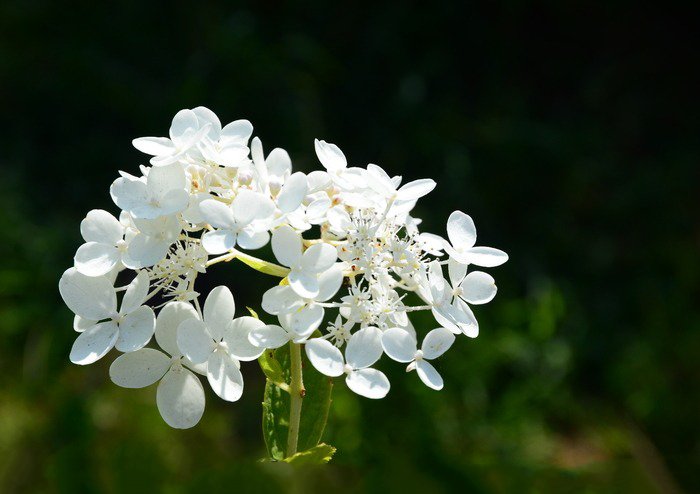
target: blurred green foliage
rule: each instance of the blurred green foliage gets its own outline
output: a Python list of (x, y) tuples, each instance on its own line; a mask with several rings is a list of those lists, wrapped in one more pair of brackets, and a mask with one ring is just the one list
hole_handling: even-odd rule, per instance
[[(1, 139), (0, 223), (0, 492), (315, 492), (555, 492), (668, 493), (700, 490), (699, 380), (700, 313), (698, 113), (694, 12), (671, 5), (656, 6), (631, 2), (460, 2), (347, 4), (255, 2), (246, 3), (5, 1), (0, 6), (0, 101), (5, 116)], [(188, 432), (169, 429), (157, 414), (154, 389), (124, 390), (108, 382), (108, 358), (86, 369), (66, 360), (73, 337), (71, 315), (58, 298), (57, 281), (79, 243), (79, 221), (90, 208), (113, 209), (107, 190), (118, 169), (133, 172), (144, 158), (129, 145), (132, 137), (163, 134), (177, 109), (201, 105), (214, 109), (224, 121), (250, 118), (267, 148), (286, 147), (300, 170), (316, 168), (311, 142), (315, 136), (339, 144), (355, 165), (375, 162), (409, 179), (431, 176), (440, 186), (417, 210), (427, 230), (442, 233), (449, 212), (461, 208), (475, 218), (482, 243), (507, 250), (512, 261), (493, 271), (500, 286), (497, 300), (477, 312), (483, 332), (477, 340), (461, 339), (438, 365), (447, 387), (436, 394), (386, 360), (380, 365), (393, 382), (389, 397), (378, 402), (363, 400), (337, 385), (325, 440), (339, 448), (330, 467), (293, 478), (286, 466), (255, 463), (265, 452), (259, 423), (264, 382), (257, 364), (245, 365), (246, 393), (236, 405), (224, 404), (210, 393), (202, 424)], [(207, 282), (230, 284), (239, 305), (257, 309), (267, 282), (240, 265), (226, 264), (211, 272)], [(415, 320), (417, 328), (431, 329), (429, 320)]]

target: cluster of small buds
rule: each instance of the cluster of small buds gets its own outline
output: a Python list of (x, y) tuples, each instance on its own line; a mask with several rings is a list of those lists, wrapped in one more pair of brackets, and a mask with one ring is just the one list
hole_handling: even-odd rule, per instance
[[(110, 366), (110, 377), (117, 385), (136, 389), (158, 383), (156, 402), (163, 419), (174, 428), (190, 428), (200, 420), (205, 406), (205, 394), (200, 376), (205, 376), (215, 394), (227, 401), (237, 401), (244, 391), (240, 362), (258, 359), (266, 349), (278, 348), (290, 342), (303, 344), (309, 361), (320, 373), (335, 377), (345, 374), (349, 389), (367, 398), (383, 398), (391, 388), (386, 375), (372, 367), (383, 355), (409, 366), (429, 388), (442, 389), (443, 380), (429, 361), (441, 356), (460, 334), (476, 338), (479, 327), (469, 305), (488, 303), (496, 294), (493, 277), (469, 266), (494, 267), (507, 261), (507, 254), (497, 249), (476, 246), (476, 231), (471, 217), (457, 210), (447, 220), (447, 239), (419, 231), (420, 220), (410, 215), (417, 201), (432, 191), (436, 182), (425, 178), (402, 184), (401, 176), (390, 177), (380, 166), (348, 167), (345, 155), (336, 145), (316, 139), (315, 150), (323, 169), (309, 173), (293, 172), (289, 154), (278, 147), (265, 156), (259, 138), (251, 139), (253, 128), (248, 120), (237, 120), (223, 127), (213, 111), (201, 107), (176, 113), (168, 137), (144, 137), (133, 140), (135, 148), (150, 156), (150, 166), (141, 166), (138, 177), (122, 171), (110, 188), (111, 198), (121, 210), (118, 218), (103, 210), (91, 210), (80, 225), (85, 242), (76, 252), (73, 267), (64, 272), (58, 287), (67, 306), (75, 313), (74, 328), (79, 334), (69, 355), (72, 362), (82, 365), (93, 363), (115, 349), (123, 353)], [(194, 283), (214, 264), (235, 259), (283, 280), (262, 294), (261, 307), (274, 320), (238, 314), (231, 290), (223, 285), (213, 289), (201, 305)], [(431, 311), (437, 324), (422, 337), (414, 328), (409, 314), (421, 310)], [(264, 261), (247, 253), (270, 243), (277, 262)], [(135, 271), (125, 286), (115, 286), (126, 269)], [(422, 305), (408, 305), (405, 298), (411, 292)], [(303, 238), (314, 227), (321, 238)]]

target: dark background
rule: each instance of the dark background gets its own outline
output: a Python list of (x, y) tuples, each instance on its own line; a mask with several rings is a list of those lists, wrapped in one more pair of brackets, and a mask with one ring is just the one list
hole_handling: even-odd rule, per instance
[[(392, 379), (392, 392), (381, 402), (360, 399), (339, 384), (324, 440), (340, 448), (330, 468), (307, 473), (300, 488), (355, 492), (699, 492), (700, 488), (700, 354), (699, 178), (697, 15), (687, 9), (635, 2), (428, 2), (342, 6), (315, 1), (301, 7), (272, 2), (231, 5), (189, 2), (157, 3), (13, 1), (0, 2), (0, 164), (0, 492), (281, 492), (293, 486), (288, 472), (254, 461), (264, 454), (259, 422), (263, 381), (255, 363), (245, 367), (246, 393), (241, 401), (229, 406), (208, 392), (207, 411), (199, 426), (186, 432), (169, 429), (156, 412), (154, 387), (139, 391), (117, 388), (106, 375), (111, 356), (85, 369), (68, 363), (72, 315), (58, 297), (57, 281), (80, 243), (79, 222), (90, 208), (116, 210), (107, 191), (119, 168), (134, 173), (145, 158), (129, 145), (134, 136), (164, 135), (176, 110), (205, 104), (226, 121), (248, 117), (268, 150), (283, 146), (303, 172), (318, 168), (311, 143), (316, 136), (337, 143), (356, 166), (374, 162), (407, 179), (432, 177), (439, 186), (416, 210), (427, 230), (442, 234), (448, 213), (459, 208), (475, 217), (481, 243), (508, 251), (511, 261), (493, 271), (500, 291), (494, 302), (477, 310), (482, 332), (478, 340), (461, 339), (438, 365), (447, 385), (441, 393), (431, 391), (387, 360), (380, 365)], [(239, 305), (256, 307), (270, 280), (229, 264), (217, 267), (208, 280), (230, 284)]]

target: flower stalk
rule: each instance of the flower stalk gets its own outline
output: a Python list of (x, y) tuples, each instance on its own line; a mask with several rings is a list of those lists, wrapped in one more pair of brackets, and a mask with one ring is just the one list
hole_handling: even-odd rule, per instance
[(286, 457), (290, 457), (297, 453), (298, 441), (300, 425), (302, 405), (305, 392), (303, 381), (301, 350), (301, 345), (290, 341), (290, 372), (291, 376), (290, 383), (290, 415)]

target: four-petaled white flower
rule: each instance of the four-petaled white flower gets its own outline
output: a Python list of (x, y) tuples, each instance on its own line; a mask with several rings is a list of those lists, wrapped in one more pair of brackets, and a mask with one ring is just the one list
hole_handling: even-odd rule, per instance
[(155, 316), (153, 310), (144, 304), (148, 296), (149, 280), (146, 271), (141, 271), (128, 286), (123, 297), (119, 311), (117, 311), (117, 300), (116, 291), (107, 277), (90, 277), (80, 273), (73, 267), (65, 271), (59, 282), (59, 290), (65, 303), (81, 320), (86, 328), (77, 338), (70, 353), (70, 360), (76, 364), (87, 365), (100, 359), (114, 347), (123, 352), (133, 352), (145, 346), (153, 336), (155, 324)]
[(115, 180), (110, 189), (111, 196), (115, 204), (131, 214), (134, 218), (153, 219), (163, 216), (178, 213), (186, 209), (189, 204), (189, 195), (187, 179), (181, 164), (174, 163), (169, 165), (160, 167), (154, 167), (150, 169), (145, 179), (134, 177), (126, 174)]
[(416, 340), (414, 336), (402, 328), (391, 328), (385, 331), (382, 336), (382, 345), (385, 353), (392, 359), (398, 362), (408, 363), (407, 372), (415, 369), (418, 375), (425, 385), (438, 391), (443, 388), (443, 379), (433, 366), (427, 361), (437, 358), (447, 351), (455, 340), (454, 334), (446, 328), (439, 327), (431, 331), (425, 336), (420, 350), (418, 350)]
[[(271, 288), (263, 295), (262, 306), (267, 313), (278, 316), (280, 323), (282, 327), (271, 325), (264, 330), (279, 343), (284, 338), (298, 342), (304, 341), (319, 327), (325, 315), (325, 310), (322, 304), (332, 298), (340, 288), (343, 280), (342, 263), (336, 263), (318, 276), (319, 291), (314, 297), (301, 297), (289, 285), (281, 285)], [(269, 345), (267, 348), (276, 348)]]
[(375, 399), (384, 398), (390, 389), (390, 384), (385, 374), (378, 370), (370, 367), (382, 356), (382, 331), (375, 327), (366, 327), (354, 333), (347, 343), (344, 359), (342, 354), (338, 348), (326, 340), (317, 338), (308, 341), (305, 346), (307, 356), (312, 364), (318, 371), (327, 376), (336, 377), (346, 374), (346, 383), (351, 390), (364, 397)]
[(207, 123), (201, 125), (197, 115), (194, 110), (184, 109), (176, 114), (172, 121), (169, 133), (169, 138), (161, 137), (141, 137), (131, 141), (135, 148), (144, 153), (153, 156), (150, 161), (155, 166), (164, 166), (175, 162), (186, 155), (188, 151), (199, 143), (202, 138), (210, 131), (211, 124)]
[(242, 189), (229, 206), (215, 199), (209, 199), (202, 201), (199, 207), (205, 221), (217, 229), (206, 233), (202, 237), (202, 244), (209, 254), (220, 254), (233, 249), (237, 245), (245, 249), (257, 249), (264, 246), (269, 240), (269, 225), (275, 206), (271, 199), (258, 192)]
[(477, 320), (466, 302), (460, 296), (455, 296), (457, 293), (443, 276), (441, 267), (437, 261), (432, 261), (427, 269), (427, 276), (422, 272), (418, 294), (430, 304), (432, 313), (438, 323), (450, 330), (455, 334), (462, 333), (473, 338), (477, 337), (479, 329)]
[(276, 258), (282, 264), (290, 268), (288, 276), (289, 285), (301, 298), (312, 299), (320, 294), (319, 275), (332, 267), (337, 259), (337, 251), (333, 246), (325, 243), (314, 244), (304, 251), (302, 237), (290, 227), (285, 225), (275, 230), (272, 236), (272, 248)]
[(219, 286), (212, 290), (206, 299), (203, 311), (203, 320), (195, 319), (187, 319), (180, 324), (177, 330), (177, 344), (182, 354), (195, 364), (206, 363), (208, 380), (214, 392), (226, 401), (236, 401), (241, 397), (243, 390), (243, 378), (239, 368), (241, 361), (255, 360), (262, 354), (263, 350), (251, 344), (248, 338), (249, 331), (264, 325), (260, 320), (247, 316), (234, 319), (235, 307), (233, 296), (227, 287)]
[(142, 348), (134, 352), (123, 354), (114, 361), (110, 367), (110, 377), (115, 384), (128, 388), (143, 388), (160, 381), (157, 390), (156, 400), (158, 409), (165, 422), (172, 427), (182, 429), (190, 428), (198, 423), (203, 414), (205, 406), (205, 397), (204, 390), (199, 379), (191, 370), (206, 375), (206, 366), (193, 364), (181, 354), (176, 342), (177, 327), (186, 320), (198, 320), (199, 316), (191, 304), (183, 302), (170, 302), (163, 307), (156, 320), (155, 339), (164, 352), (149, 348)]

